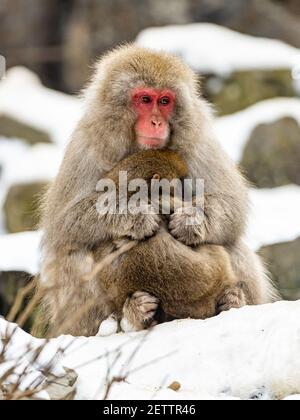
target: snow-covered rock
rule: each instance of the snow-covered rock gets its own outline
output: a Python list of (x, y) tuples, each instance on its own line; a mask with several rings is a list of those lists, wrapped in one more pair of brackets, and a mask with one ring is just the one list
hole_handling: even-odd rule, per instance
[(3, 205), (8, 191), (13, 185), (22, 183), (41, 182), (46, 182), (52, 180), (58, 172), (59, 166), (63, 156), (63, 148), (54, 145), (42, 144), (38, 144), (34, 146), (30, 146), (19, 140), (12, 141), (0, 138), (0, 165), (2, 169), (0, 177), (0, 233), (4, 231), (3, 220)]
[(4, 114), (12, 117), (19, 121), (42, 130), (50, 134), (51, 138), (58, 144), (65, 144), (70, 135), (72, 130), (79, 118), (81, 113), (81, 105), (79, 99), (50, 89), (43, 86), (37, 76), (26, 68), (20, 67), (11, 68), (6, 74), (6, 78), (0, 81), (0, 114)]
[(300, 78), (299, 72), (300, 68), (300, 51), (296, 48), (282, 42), (282, 41), (245, 35), (217, 25), (209, 23), (194, 23), (196, 24), (167, 26), (163, 27), (149, 28), (142, 31), (137, 38), (137, 43), (142, 46), (157, 50), (163, 50), (181, 56), (186, 63), (190, 65), (193, 69), (202, 73), (211, 73), (225, 75), (237, 70), (264, 69), (276, 69), (287, 68), (291, 69), (296, 80)]
[[(102, 399), (107, 387), (107, 372), (110, 367), (109, 380), (115, 377), (125, 377), (127, 381), (122, 381), (113, 385), (109, 394), (110, 399), (238, 399), (291, 399), (300, 394), (300, 327), (299, 323), (300, 311), (300, 301), (295, 302), (284, 302), (254, 307), (246, 307), (228, 312), (207, 320), (182, 320), (157, 326), (149, 333), (142, 332), (126, 334), (122, 333), (103, 338), (94, 337), (84, 338), (61, 337), (51, 340), (44, 350), (41, 358), (31, 366), (31, 371), (42, 372), (43, 366), (55, 355), (55, 350), (68, 347), (64, 355), (57, 359), (56, 366), (57, 375), (62, 373), (62, 366), (75, 370), (78, 375), (77, 390), (77, 399)], [(20, 353), (29, 342), (35, 348), (43, 344), (44, 340), (37, 340), (19, 330), (13, 341), (13, 345), (9, 350), (10, 357)], [(7, 322), (0, 320), (0, 338), (7, 329)], [(175, 381), (181, 385), (179, 391), (174, 391), (168, 387)], [(30, 363), (28, 359), (24, 358), (23, 363)]]
[(234, 161), (240, 162), (244, 148), (253, 130), (259, 125), (265, 123), (272, 123), (284, 117), (292, 117), (300, 124), (300, 99), (294, 98), (276, 98), (260, 102), (244, 110), (228, 116), (224, 116), (216, 119), (215, 129), (219, 140), (225, 150)]
[(63, 154), (64, 149), (76, 124), (80, 117), (83, 109), (82, 105), (78, 98), (49, 89), (43, 86), (35, 74), (23, 67), (15, 67), (8, 71), (5, 78), (0, 83), (0, 114), (6, 115), (23, 123), (48, 133), (55, 144), (37, 144), (31, 147), (20, 139), (10, 139), (0, 138), (0, 165), (1, 169), (0, 182), (0, 232), (4, 231), (2, 210), (5, 197), (10, 187), (16, 183), (42, 182), (51, 180), (57, 173)]
[(257, 190), (253, 189), (250, 191), (251, 209), (247, 228), (246, 241), (252, 249), (257, 250), (262, 246), (287, 241), (291, 241), (300, 236), (300, 186), (289, 185), (272, 189), (263, 189)]

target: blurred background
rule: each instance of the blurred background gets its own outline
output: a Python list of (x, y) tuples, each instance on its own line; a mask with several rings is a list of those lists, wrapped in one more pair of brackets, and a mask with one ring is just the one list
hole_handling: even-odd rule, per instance
[(40, 234), (35, 228), (38, 221), (37, 198), (55, 175), (71, 132), (81, 113), (81, 104), (77, 96), (91, 74), (91, 67), (96, 58), (109, 49), (121, 43), (134, 41), (154, 49), (163, 49), (178, 55), (195, 70), (201, 79), (203, 95), (215, 106), (217, 134), (222, 145), (235, 162), (240, 166), (254, 186), (251, 192), (252, 207), (246, 239), (250, 246), (265, 257), (272, 276), (285, 299), (300, 299), (300, 40), (300, 0), (131, 0), (0, 0), (0, 54), (6, 58), (7, 73), (0, 83), (0, 315), (6, 314), (17, 292), (39, 269), (39, 246)]

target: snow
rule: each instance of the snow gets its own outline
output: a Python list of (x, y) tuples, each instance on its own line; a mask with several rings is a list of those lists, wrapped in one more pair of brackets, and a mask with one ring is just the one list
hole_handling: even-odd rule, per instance
[(269, 189), (251, 190), (250, 194), (251, 202), (251, 211), (249, 219), (246, 240), (248, 244), (253, 250), (257, 250), (262, 246), (282, 242), (293, 241), (300, 236), (300, 186), (290, 185), (273, 189)]
[(38, 78), (35, 74), (23, 67), (15, 67), (8, 71), (5, 79), (1, 80), (0, 85), (0, 114), (5, 114), (11, 116), (24, 123), (45, 131), (49, 133), (54, 142), (61, 144), (65, 144), (81, 114), (82, 107), (80, 102), (77, 98), (47, 88), (43, 86)]
[(58, 171), (63, 155), (63, 149), (51, 144), (38, 144), (34, 146), (30, 146), (20, 140), (6, 139), (0, 138), (0, 166), (2, 170), (0, 177), (0, 235), (4, 230), (3, 205), (7, 194), (10, 187), (16, 184), (28, 183), (32, 182), (41, 181), (47, 182), (54, 178)]
[(254, 128), (263, 123), (272, 123), (279, 119), (286, 117), (293, 117), (300, 125), (300, 99), (294, 98), (277, 98), (273, 99), (267, 100), (258, 103), (242, 111), (226, 116), (217, 118), (215, 127), (218, 138), (224, 149), (234, 161), (239, 162), (241, 159), (244, 148)]
[[(53, 357), (55, 350), (68, 347), (64, 356), (57, 360), (58, 373), (61, 373), (61, 366), (75, 370), (79, 376), (77, 384), (77, 399), (102, 399), (105, 393), (107, 368), (110, 367), (110, 377), (125, 376), (127, 381), (114, 384), (109, 395), (110, 399), (246, 399), (295, 399), (300, 393), (300, 326), (298, 321), (300, 316), (300, 301), (296, 302), (282, 302), (261, 306), (244, 308), (224, 313), (217, 317), (206, 320), (182, 320), (157, 326), (149, 333), (144, 332), (127, 334), (121, 333), (106, 337), (77, 338), (65, 337), (50, 340), (43, 352), (43, 358), (30, 368), (40, 371), (43, 365)], [(15, 344), (11, 350), (12, 354), (31, 342), (34, 348), (45, 341), (34, 339), (18, 329), (18, 333), (14, 338)], [(181, 384), (180, 390), (175, 392), (167, 387), (175, 380)], [(6, 322), (0, 319), (0, 337), (6, 329)], [(115, 363), (116, 354), (120, 354)]]
[[(58, 377), (63, 376), (65, 371), (59, 362), (59, 357), (62, 350), (66, 348), (67, 344), (62, 342), (60, 347), (54, 342), (46, 343), (46, 340), (39, 340), (22, 331), (16, 324), (9, 323), (0, 318), (0, 354), (4, 350), (4, 361), (0, 365), (0, 378), (11, 370), (5, 382), (8, 385), (18, 384), (20, 377), (21, 379), (18, 389), (20, 391), (25, 391), (29, 389), (36, 390), (36, 386), (44, 387), (46, 378), (42, 372), (49, 366), (51, 366), (51, 373)], [(35, 394), (35, 397), (43, 399), (49, 399), (49, 394), (45, 391), (41, 390)], [(1, 341), (1, 339), (10, 338), (9, 345), (4, 348), (5, 341)], [(36, 358), (38, 351), (40, 354)]]
[(300, 50), (282, 42), (282, 41), (245, 35), (217, 25), (209, 23), (196, 23), (185, 25), (177, 25), (144, 29), (137, 37), (137, 43), (141, 46), (150, 48), (155, 50), (164, 51), (178, 55), (188, 64), (194, 69), (202, 73), (209, 73), (225, 75), (238, 70), (265, 69), (290, 69), (295, 77), (299, 79), (300, 57)]
[(41, 232), (21, 232), (23, 233), (0, 235), (0, 271), (23, 271), (33, 275), (36, 275), (39, 271), (39, 248), (41, 237)]
[(4, 232), (3, 205), (8, 190), (13, 184), (40, 181), (50, 181), (57, 173), (63, 154), (65, 146), (82, 112), (82, 105), (78, 98), (51, 90), (43, 86), (36, 75), (23, 67), (16, 67), (7, 71), (6, 78), (0, 81), (0, 112), (48, 133), (55, 144), (37, 144), (32, 147), (20, 139), (8, 139), (0, 138), (0, 166), (2, 170), (0, 177), (0, 234)]

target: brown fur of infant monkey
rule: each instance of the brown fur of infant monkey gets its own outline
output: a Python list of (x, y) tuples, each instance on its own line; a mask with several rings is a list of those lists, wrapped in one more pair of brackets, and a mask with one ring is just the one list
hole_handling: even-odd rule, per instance
[[(145, 316), (144, 325), (137, 325), (134, 312), (130, 311), (131, 317), (122, 320), (124, 304), (129, 303), (136, 292), (136, 299), (143, 298), (137, 291), (147, 292), (154, 297), (153, 303), (149, 300), (145, 307), (151, 313), (158, 301), (160, 310), (156, 314), (155, 323), (170, 319), (191, 317), (200, 319), (216, 315), (221, 309), (222, 305), (226, 300), (226, 292), (238, 285), (238, 281), (231, 267), (230, 258), (224, 247), (213, 245), (202, 245), (196, 248), (189, 247), (177, 241), (168, 231), (164, 220), (166, 216), (161, 215), (161, 228), (154, 236), (139, 242), (133, 247), (117, 257), (112, 263), (114, 268), (103, 266), (99, 272), (99, 280), (110, 302), (113, 314), (111, 320), (115, 320), (115, 330), (117, 326), (117, 322), (121, 322), (122, 331), (127, 331), (145, 328), (151, 317)], [(134, 154), (120, 162), (106, 177), (114, 182), (118, 192), (119, 172), (126, 171), (128, 183), (135, 179), (144, 179), (151, 188), (152, 179), (163, 180), (183, 179), (188, 173), (187, 166), (183, 159), (176, 153), (169, 150), (148, 150)], [(103, 259), (100, 247), (95, 253), (95, 261)], [(242, 306), (245, 302), (237, 296), (236, 306)], [(104, 335), (102, 328), (106, 322), (100, 327), (99, 333)], [(171, 212), (175, 210), (171, 204)], [(116, 236), (115, 240), (121, 239)]]

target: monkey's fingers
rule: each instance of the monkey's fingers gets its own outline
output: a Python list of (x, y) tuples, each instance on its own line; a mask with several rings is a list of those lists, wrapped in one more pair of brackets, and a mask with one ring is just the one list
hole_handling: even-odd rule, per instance
[(135, 240), (142, 240), (146, 238), (149, 238), (156, 234), (160, 227), (161, 220), (158, 214), (155, 214), (151, 208), (151, 206), (144, 207), (144, 212), (136, 215), (133, 221), (133, 226), (131, 231), (128, 236)]
[(145, 320), (149, 318), (154, 316), (158, 306), (159, 302), (158, 298), (146, 292), (135, 292), (131, 299), (133, 299), (134, 300), (136, 305), (141, 312), (142, 313), (146, 315)]
[(229, 289), (225, 291), (223, 295), (219, 301), (217, 305), (217, 312), (218, 314), (222, 312), (227, 311), (231, 309), (237, 309), (242, 307), (246, 305), (246, 299), (244, 293), (242, 289), (238, 287), (234, 287)]
[(197, 209), (187, 208), (177, 209), (174, 214), (171, 215), (169, 226), (169, 230), (172, 236), (180, 242), (188, 246), (197, 246), (205, 242), (206, 228), (204, 221), (202, 212), (198, 212)]
[(151, 326), (158, 308), (159, 302), (157, 298), (146, 292), (137, 291), (133, 294), (125, 303), (123, 310), (123, 317), (121, 321), (121, 327), (124, 332), (134, 331), (138, 331), (142, 330)]
[(140, 304), (152, 302), (153, 303), (159, 303), (159, 299), (147, 292), (137, 291), (139, 292), (135, 292), (131, 297), (131, 299), (138, 300)]

